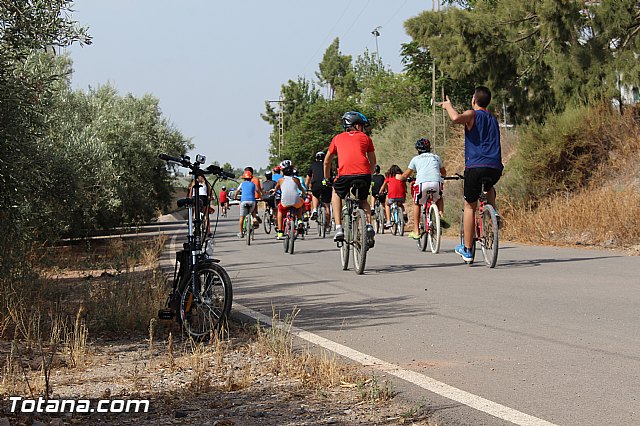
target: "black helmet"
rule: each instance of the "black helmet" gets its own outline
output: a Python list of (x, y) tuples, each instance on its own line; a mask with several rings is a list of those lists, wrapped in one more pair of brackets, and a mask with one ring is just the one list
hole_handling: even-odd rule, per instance
[(380, 165), (376, 164), (375, 169), (375, 174), (376, 174), (380, 173), (381, 167), (380, 169)]
[(365, 116), (359, 112), (353, 111), (349, 111), (344, 114), (342, 118), (342, 123), (345, 130), (350, 127), (354, 127), (356, 124), (360, 124), (366, 127), (370, 125), (369, 121), (366, 116)]
[(226, 186), (223, 185), (222, 188), (222, 190), (226, 190)]
[(316, 161), (323, 161), (325, 157), (325, 153), (322, 151), (320, 151), (316, 153), (315, 156)]
[(416, 150), (420, 153), (426, 153), (430, 152), (431, 149), (430, 142), (427, 138), (421, 138), (416, 141), (415, 146)]

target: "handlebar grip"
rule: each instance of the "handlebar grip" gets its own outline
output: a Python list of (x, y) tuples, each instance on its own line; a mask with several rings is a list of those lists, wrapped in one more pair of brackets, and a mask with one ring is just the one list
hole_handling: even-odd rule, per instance
[(162, 153), (158, 155), (159, 158), (165, 161), (173, 161), (179, 163), (183, 162), (181, 158), (172, 157), (166, 154)]

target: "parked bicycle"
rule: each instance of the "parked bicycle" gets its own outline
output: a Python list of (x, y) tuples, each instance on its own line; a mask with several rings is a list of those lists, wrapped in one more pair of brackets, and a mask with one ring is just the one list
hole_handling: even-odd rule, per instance
[[(484, 187), (491, 185), (491, 179), (483, 179), (481, 182), (482, 186), (474, 219), (474, 237), (471, 249), (472, 257), (472, 261), (464, 261), (468, 264), (473, 264), (476, 250), (476, 241), (479, 241), (485, 263), (489, 268), (494, 268), (497, 262), (499, 245), (499, 233), (498, 216), (494, 207), (487, 202), (487, 192)], [(463, 209), (460, 221), (460, 242), (464, 245), (464, 223), (463, 219), (464, 213)], [(455, 176), (444, 178), (447, 179), (464, 179), (464, 176), (457, 174)]]
[(353, 251), (354, 272), (359, 275), (364, 273), (367, 253), (369, 248), (366, 233), (366, 215), (363, 209), (359, 206), (359, 202), (355, 197), (354, 191), (361, 190), (368, 190), (368, 185), (366, 181), (352, 180), (350, 191), (349, 189), (343, 203), (342, 214), (342, 222), (344, 233), (344, 241), (338, 241), (337, 244), (340, 249), (341, 257), (341, 262), (343, 270), (348, 270), (350, 251)]
[[(220, 329), (229, 316), (232, 303), (232, 284), (229, 275), (213, 256), (213, 240), (215, 233), (203, 241), (201, 218), (199, 214), (194, 216), (194, 211), (200, 212), (202, 207), (200, 197), (195, 196), (178, 200), (178, 207), (188, 207), (188, 227), (187, 242), (183, 244), (182, 250), (177, 251), (171, 292), (167, 301), (167, 307), (160, 310), (158, 314), (160, 319), (176, 319), (184, 328), (189, 335), (195, 338), (203, 338)], [(160, 153), (159, 158), (168, 162), (173, 162), (190, 169), (195, 189), (193, 193), (198, 194), (199, 185), (197, 177), (212, 174), (216, 176), (214, 183), (219, 179), (234, 178), (232, 174), (224, 172), (219, 166), (211, 165), (204, 170), (200, 169), (200, 165), (204, 164), (206, 157), (198, 155), (193, 163), (187, 155), (177, 158)]]

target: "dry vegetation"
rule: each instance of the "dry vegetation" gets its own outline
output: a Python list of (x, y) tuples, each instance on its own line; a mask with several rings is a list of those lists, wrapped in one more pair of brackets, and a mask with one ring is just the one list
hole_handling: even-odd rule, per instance
[[(254, 324), (231, 323), (214, 341), (196, 342), (185, 337), (176, 322), (156, 321), (157, 308), (163, 305), (167, 289), (165, 279), (155, 265), (165, 241), (161, 238), (146, 241), (117, 239), (88, 245), (48, 248), (39, 260), (45, 267), (26, 297), (14, 298), (2, 320), (4, 340), (0, 341), (0, 393), (4, 398), (3, 416), (13, 424), (31, 424), (35, 421), (74, 424), (123, 424), (133, 421), (144, 424), (282, 425), (347, 424), (430, 424), (422, 405), (408, 407), (393, 399), (395, 392), (391, 382), (370, 372), (366, 373), (327, 352), (298, 344), (289, 332), (295, 316), (278, 321), (279, 327), (267, 328)], [(17, 416), (8, 412), (7, 397), (17, 395), (27, 398), (97, 399), (110, 398), (150, 400), (150, 413), (136, 415), (77, 414), (56, 419), (45, 414)]]

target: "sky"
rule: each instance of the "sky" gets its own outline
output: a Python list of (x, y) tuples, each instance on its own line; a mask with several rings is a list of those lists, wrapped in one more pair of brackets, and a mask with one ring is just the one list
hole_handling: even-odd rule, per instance
[[(163, 115), (196, 146), (190, 154), (207, 155), (207, 162), (231, 163), (236, 169), (250, 165), (257, 169), (268, 165), (269, 136), (273, 128), (259, 117), (265, 110), (264, 101), (278, 99), (282, 85), (301, 76), (317, 82), (315, 73), (326, 49), (337, 36), (340, 40), (340, 51), (355, 58), (367, 49), (372, 53), (378, 51), (383, 62), (395, 72), (402, 72), (400, 53), (401, 44), (411, 41), (403, 26), (405, 20), (433, 7), (433, 1), (405, 0), (324, 0), (313, 2), (301, 0), (240, 0), (235, 2), (212, 0), (75, 0), (73, 19), (88, 27), (94, 42), (88, 46), (73, 46), (66, 49), (73, 61), (73, 88), (82, 90), (110, 83), (123, 95), (130, 93), (136, 96), (151, 94), (158, 98)], [(377, 39), (371, 32), (378, 27), (379, 35)]]

